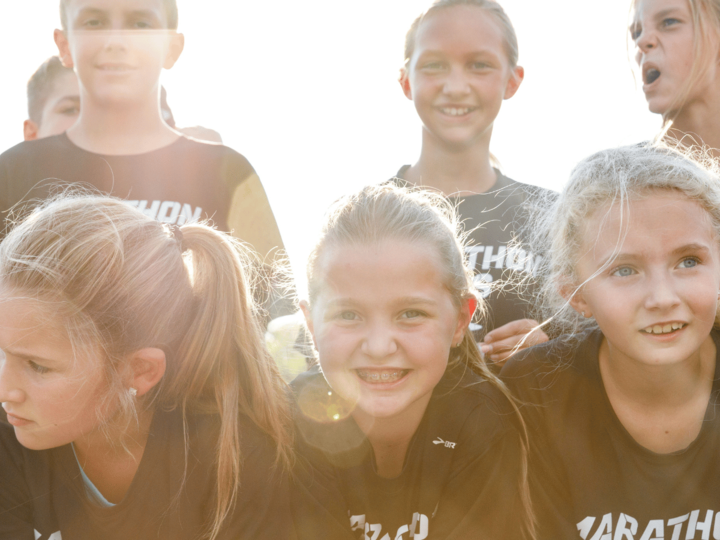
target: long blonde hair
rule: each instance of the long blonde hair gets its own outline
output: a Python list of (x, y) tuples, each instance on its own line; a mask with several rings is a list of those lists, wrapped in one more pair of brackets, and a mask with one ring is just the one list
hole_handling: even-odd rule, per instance
[[(369, 186), (354, 194), (341, 198), (329, 210), (319, 239), (310, 255), (307, 270), (309, 305), (313, 305), (322, 287), (322, 281), (318, 274), (318, 265), (325, 251), (335, 246), (360, 245), (372, 245), (387, 239), (393, 239), (424, 243), (438, 254), (444, 274), (444, 283), (458, 309), (465, 300), (478, 297), (479, 310), (483, 311), (483, 304), (473, 285), (473, 275), (465, 260), (464, 238), (458, 216), (452, 204), (441, 195), (425, 189), (411, 189), (398, 187), (390, 183), (378, 186)], [(527, 435), (524, 422), (514, 399), (505, 385), (489, 368), (482, 357), (471, 331), (467, 328), (460, 346), (450, 350), (449, 364), (462, 363), (479, 374), (490, 384), (500, 390), (508, 399), (516, 413), (521, 431), (522, 459), (522, 473), (518, 487), (523, 506), (523, 521), (527, 538), (534, 538), (534, 522), (527, 480)]]
[[(188, 224), (172, 230), (122, 202), (109, 197), (73, 195), (46, 202), (13, 228), (0, 246), (0, 281), (6, 287), (52, 303), (75, 347), (91, 347), (102, 350), (107, 388), (106, 399), (120, 403), (120, 417), (132, 422), (138, 407), (180, 408), (187, 426), (187, 415), (193, 412), (215, 412), (221, 420), (216, 459), (217, 500), (207, 535), (216, 538), (238, 495), (241, 464), (239, 414), (246, 415), (277, 443), (278, 466), (288, 466), (291, 459), (291, 418), (285, 385), (265, 346), (263, 332), (257, 321), (248, 276), (250, 252), (230, 236), (202, 224)], [(121, 378), (125, 360), (131, 352), (150, 346), (165, 350), (168, 368), (161, 382), (141, 401), (130, 398)]]

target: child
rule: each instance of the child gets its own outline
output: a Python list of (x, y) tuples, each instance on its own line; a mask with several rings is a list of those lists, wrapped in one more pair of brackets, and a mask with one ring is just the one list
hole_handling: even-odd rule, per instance
[(718, 365), (720, 334), (713, 328), (720, 295), (720, 182), (716, 175), (669, 149), (634, 146), (599, 152), (577, 165), (568, 184), (537, 229), (548, 238), (549, 262), (544, 270), (546, 306), (571, 334), (534, 348), (508, 362), (500, 374), (525, 406), (523, 412), (531, 433), (531, 481), (541, 539), (706, 539), (720, 536), (720, 469), (717, 458), (720, 448), (720, 371)]
[(290, 417), (284, 383), (264, 346), (245, 276), (244, 249), (230, 237), (200, 223), (171, 228), (112, 198), (78, 196), (50, 201), (13, 229), (0, 245), (0, 394), (9, 424), (0, 425), (0, 539), (36, 538), (113, 539), (288, 539), (289, 506), (285, 468), (291, 456)]
[(50, 182), (80, 182), (118, 196), (159, 222), (180, 225), (208, 218), (221, 230), (229, 231), (250, 244), (263, 256), (283, 246), (280, 234), (260, 180), (252, 167), (242, 155), (222, 145), (202, 143), (182, 136), (163, 121), (160, 106), (160, 71), (172, 67), (183, 51), (184, 39), (177, 31), (178, 14), (175, 0), (61, 0), (62, 30), (55, 30), (55, 38), (64, 66), (75, 68), (80, 84), (81, 111), (77, 122), (65, 134), (35, 142), (22, 143), (0, 156), (0, 211), (5, 213), (19, 201), (47, 197)]
[(717, 60), (717, 52), (720, 45), (720, 0), (632, 0), (634, 13), (630, 33), (636, 49), (636, 60), (640, 68), (644, 91), (650, 111), (661, 115), (664, 123), (664, 134), (669, 138), (677, 139), (686, 145), (705, 145), (711, 148), (716, 157), (720, 156), (720, 126), (717, 121), (720, 116), (720, 95), (717, 90), (720, 85), (720, 71)]
[(80, 109), (79, 87), (76, 76), (72, 70), (63, 66), (58, 56), (53, 56), (44, 62), (31, 77), (27, 85), (28, 113), (29, 117), (24, 123), (23, 129), (25, 141), (33, 140), (59, 134), (64, 132), (76, 122)]
[(525, 448), (521, 421), (504, 385), (488, 370), (467, 327), (476, 308), (471, 271), (464, 265), (462, 245), (457, 236), (458, 223), (449, 203), (440, 196), (386, 185), (365, 188), (359, 193), (341, 199), (331, 211), (308, 264), (309, 299), (301, 305), (318, 354), (320, 367), (298, 377), (293, 384), (298, 404), (298, 448), (305, 461), (299, 465), (293, 501), (297, 532), (301, 538), (443, 539), (448, 538), (518, 539), (531, 536), (532, 526), (525, 477)]
[(513, 181), (494, 168), (489, 148), (493, 125), (503, 100), (511, 98), (517, 91), (524, 77), (523, 67), (518, 66), (518, 43), (512, 24), (500, 5), (490, 0), (437, 0), (427, 11), (415, 20), (407, 34), (405, 46), (405, 64), (401, 72), (400, 83), (407, 98), (412, 100), (423, 124), (421, 156), (416, 164), (403, 166), (396, 175), (410, 184), (432, 187), (451, 197), (456, 204), (473, 242), (468, 248), (471, 266), (475, 272), (475, 283), (490, 304), (484, 326), (472, 325), (484, 353), (491, 361), (502, 363), (515, 349), (546, 341), (547, 337), (530, 316), (530, 306), (515, 288), (498, 289), (498, 284), (512, 275), (518, 280), (533, 274), (542, 256), (533, 247), (521, 249), (514, 241), (525, 217), (528, 196), (536, 197), (546, 191)]

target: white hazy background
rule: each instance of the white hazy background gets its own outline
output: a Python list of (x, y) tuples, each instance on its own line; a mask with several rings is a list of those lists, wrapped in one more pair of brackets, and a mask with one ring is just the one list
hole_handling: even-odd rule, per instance
[[(165, 72), (163, 82), (178, 126), (200, 125), (220, 131), (225, 143), (245, 155), (258, 171), (267, 192), (294, 267), (300, 273), (325, 209), (339, 195), (391, 177), (401, 165), (414, 162), (419, 154), (421, 128), (412, 104), (402, 94), (396, 80), (402, 63), (404, 34), (415, 17), (430, 3), (423, 0), (312, 0), (301, 2), (294, 0), (179, 0), (180, 30), (186, 37), (186, 50), (172, 71)], [(640, 87), (633, 77), (627, 46), (628, 0), (605, 0), (601, 2), (504, 0), (503, 4), (519, 35), (520, 61), (527, 77), (515, 97), (505, 102), (495, 125), (491, 150), (500, 160), (507, 175), (519, 181), (560, 190), (574, 164), (596, 150), (651, 139), (659, 128), (660, 118), (648, 112)], [(22, 123), (26, 116), (25, 82), (44, 59), (56, 53), (51, 33), (59, 25), (58, 0), (0, 0), (0, 49), (3, 59), (0, 80), (0, 152), (22, 141)]]

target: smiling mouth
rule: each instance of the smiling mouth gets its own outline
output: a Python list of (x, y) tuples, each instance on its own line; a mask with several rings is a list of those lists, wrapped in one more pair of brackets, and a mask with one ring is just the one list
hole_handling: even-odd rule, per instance
[(672, 333), (683, 328), (688, 325), (685, 323), (672, 323), (668, 324), (660, 325), (655, 325), (647, 327), (641, 330), (641, 332), (649, 334), (667, 334)]
[(659, 70), (654, 68), (651, 68), (644, 73), (644, 81), (647, 86), (655, 82), (659, 78), (661, 74)]
[(463, 116), (468, 114), (477, 108), (471, 107), (440, 107), (439, 110), (444, 114), (451, 116)]
[(356, 372), (359, 378), (365, 382), (373, 384), (393, 383), (405, 377), (411, 370), (406, 369), (357, 369)]

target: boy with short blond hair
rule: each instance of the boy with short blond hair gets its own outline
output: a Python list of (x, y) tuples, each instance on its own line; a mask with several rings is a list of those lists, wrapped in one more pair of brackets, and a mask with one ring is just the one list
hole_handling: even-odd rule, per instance
[(28, 112), (28, 119), (24, 121), (23, 129), (24, 141), (33, 140), (59, 134), (65, 131), (75, 123), (79, 114), (80, 106), (79, 88), (76, 76), (72, 70), (63, 66), (58, 56), (52, 56), (41, 64), (29, 80), (27, 86)]
[(221, 229), (233, 231), (236, 236), (249, 243), (263, 256), (282, 246), (280, 234), (262, 185), (252, 166), (242, 155), (223, 145), (204, 143), (181, 135), (163, 121), (160, 109), (160, 76), (162, 69), (171, 69), (184, 49), (184, 36), (177, 32), (178, 14), (175, 0), (61, 0), (62, 30), (55, 30), (55, 39), (63, 65), (74, 69), (79, 79), (81, 109), (77, 122), (63, 134), (17, 145), (0, 156), (0, 210), (5, 218), (16, 203), (47, 196), (55, 182), (88, 184), (119, 197), (161, 222), (179, 225), (208, 218)]

